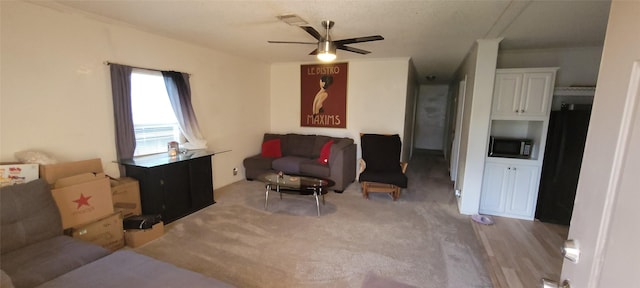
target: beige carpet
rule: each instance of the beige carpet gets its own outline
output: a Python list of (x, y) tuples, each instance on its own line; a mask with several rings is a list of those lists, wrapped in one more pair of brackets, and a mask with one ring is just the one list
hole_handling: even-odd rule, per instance
[(311, 196), (284, 195), (282, 201), (275, 192), (270, 193), (269, 210), (264, 210), (264, 185), (256, 181), (240, 181), (215, 191), (216, 204), (169, 224), (163, 237), (135, 250), (141, 253), (215, 278), (240, 287), (491, 287), (484, 260), (468, 216), (458, 214), (444, 158), (417, 151), (408, 168), (409, 188), (404, 190), (399, 200), (394, 202), (385, 194), (373, 194), (370, 200), (362, 199), (358, 183), (353, 183), (341, 194), (331, 192), (326, 195), (326, 203), (321, 208), (321, 217), (316, 216), (315, 199)]

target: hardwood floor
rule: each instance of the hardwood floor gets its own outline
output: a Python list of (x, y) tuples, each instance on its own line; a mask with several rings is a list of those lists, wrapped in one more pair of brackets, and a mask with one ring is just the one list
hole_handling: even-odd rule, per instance
[(491, 225), (483, 225), (472, 221), (474, 229), (478, 238), (483, 244), (489, 266), (488, 268), (490, 276), (495, 288), (540, 287), (541, 279), (546, 278), (559, 281), (563, 258), (560, 251), (560, 247), (567, 237), (569, 227), (565, 226), (534, 221), (523, 220), (492, 216), (495, 223)]

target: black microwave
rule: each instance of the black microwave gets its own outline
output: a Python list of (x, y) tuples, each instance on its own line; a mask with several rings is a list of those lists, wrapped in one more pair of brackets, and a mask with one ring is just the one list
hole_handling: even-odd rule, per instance
[(533, 141), (530, 139), (523, 139), (509, 138), (495, 137), (491, 136), (490, 139), (488, 155), (491, 157), (497, 157), (520, 158), (529, 159), (531, 156)]

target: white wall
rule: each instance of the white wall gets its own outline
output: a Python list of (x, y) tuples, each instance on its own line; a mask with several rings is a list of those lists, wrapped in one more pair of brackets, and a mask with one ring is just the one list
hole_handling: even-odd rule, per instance
[[(460, 127), (459, 151), (457, 160), (458, 162), (456, 174), (456, 180), (453, 187), (462, 191), (466, 171), (467, 149), (469, 145), (469, 132), (471, 108), (471, 104), (473, 96), (478, 53), (478, 44), (476, 43), (468, 53), (460, 67), (456, 73), (456, 77), (453, 82), (454, 84), (450, 86), (450, 89), (456, 88), (455, 83), (465, 80), (465, 97), (462, 109), (462, 115)], [(460, 208), (462, 197), (458, 198), (458, 207)], [(456, 90), (455, 93), (458, 94), (460, 90)]]
[(469, 215), (478, 213), (479, 207), (486, 151), (489, 132), (489, 123), (498, 50), (498, 46), (501, 39), (480, 39), (472, 50), (457, 73), (455, 84), (467, 77), (467, 88), (464, 108), (459, 160), (456, 187), (460, 189), (462, 194), (458, 201), (460, 213)]
[(545, 67), (560, 67), (556, 79), (555, 86), (567, 87), (570, 86), (596, 86), (601, 56), (603, 51), (602, 46), (595, 46), (593, 47), (584, 47), (556, 49), (514, 50), (499, 50), (497, 68), (522, 68)]
[[(409, 58), (391, 58), (387, 59), (355, 60), (348, 61), (347, 110), (347, 129), (300, 127), (300, 65), (307, 63), (279, 63), (271, 65), (271, 131), (275, 133), (288, 133), (317, 134), (341, 137), (352, 137), (359, 146), (359, 133), (399, 134), (404, 140), (405, 115), (408, 90), (407, 85), (409, 77)], [(358, 159), (361, 152), (358, 146)], [(408, 146), (403, 144), (403, 149)]]
[(419, 96), (417, 101), (416, 114), (415, 140), (415, 147), (420, 149), (439, 150), (444, 150), (445, 123), (447, 112), (448, 93), (449, 87), (446, 85), (421, 85), (419, 89)]
[(45, 151), (62, 161), (72, 161), (100, 157), (106, 172), (113, 177), (118, 177), (117, 167), (112, 161), (116, 160), (114, 128), (109, 69), (103, 62), (108, 61), (142, 67), (190, 72), (194, 109), (211, 151), (232, 150), (228, 153), (213, 156), (214, 186), (220, 187), (242, 179), (243, 173), (233, 177), (232, 168), (237, 167), (242, 171), (242, 160), (249, 155), (259, 152), (262, 134), (269, 129), (269, 89), (270, 73), (268, 64), (243, 59), (116, 24), (98, 21), (72, 11), (55, 10), (20, 1), (1, 1), (1, 30), (0, 161), (14, 161), (14, 152), (30, 149)]

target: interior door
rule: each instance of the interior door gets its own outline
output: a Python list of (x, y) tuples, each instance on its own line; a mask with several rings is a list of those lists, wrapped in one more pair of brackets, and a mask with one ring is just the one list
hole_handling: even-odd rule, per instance
[[(452, 143), (452, 147), (450, 167), (450, 176), (452, 181), (457, 181), (457, 173), (459, 161), (460, 139), (462, 131), (463, 113), (465, 99), (466, 89), (466, 75), (464, 80), (459, 82), (459, 91), (457, 96), (456, 105), (457, 103), (455, 119), (454, 137)], [(458, 188), (457, 185), (453, 188)]]
[(640, 75), (640, 25), (640, 2), (628, 1), (613, 1), (611, 9), (592, 114), (569, 234), (569, 238), (577, 241), (580, 254), (578, 262), (574, 263), (564, 260), (562, 278), (570, 281), (571, 287), (636, 287), (640, 281), (640, 250), (637, 246), (640, 241), (640, 231), (638, 223), (640, 196), (639, 190), (640, 184)]

